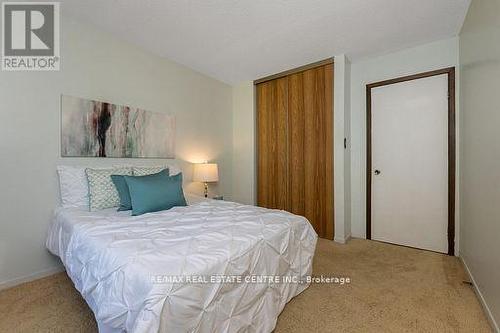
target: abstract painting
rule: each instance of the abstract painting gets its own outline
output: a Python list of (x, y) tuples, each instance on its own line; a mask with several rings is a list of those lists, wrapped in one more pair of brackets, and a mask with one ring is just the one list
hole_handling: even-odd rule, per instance
[(142, 109), (68, 96), (63, 95), (61, 99), (61, 153), (63, 157), (103, 157), (126, 158), (175, 158), (175, 117), (167, 114), (148, 111)]

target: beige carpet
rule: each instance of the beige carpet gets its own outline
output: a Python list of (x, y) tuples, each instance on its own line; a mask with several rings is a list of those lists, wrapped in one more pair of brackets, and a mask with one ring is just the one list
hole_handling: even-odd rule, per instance
[[(364, 240), (352, 240), (347, 246), (320, 239), (314, 263), (314, 275), (321, 275), (349, 277), (352, 281), (349, 285), (315, 284), (289, 303), (279, 318), (276, 332), (492, 332), (471, 287), (462, 283), (466, 276), (458, 259), (434, 253)], [(96, 332), (96, 325), (92, 314), (65, 274), (61, 273), (50, 277), (25, 284), (0, 292), (0, 332)]]

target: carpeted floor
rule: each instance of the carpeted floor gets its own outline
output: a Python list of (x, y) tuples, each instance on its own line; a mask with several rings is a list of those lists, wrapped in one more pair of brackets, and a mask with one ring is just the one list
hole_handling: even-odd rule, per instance
[[(376, 242), (354, 239), (347, 245), (341, 245), (325, 240), (319, 240), (314, 265), (314, 275), (348, 277), (352, 280), (349, 285), (315, 284), (291, 301), (280, 316), (275, 332), (492, 332), (471, 287), (461, 282), (467, 277), (458, 259), (439, 254)], [(96, 326), (92, 313), (65, 274), (61, 273), (0, 292), (0, 332), (96, 332)]]

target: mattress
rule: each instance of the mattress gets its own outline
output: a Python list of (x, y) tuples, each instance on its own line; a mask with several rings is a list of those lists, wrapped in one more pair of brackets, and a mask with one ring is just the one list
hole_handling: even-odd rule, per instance
[(287, 212), (215, 200), (195, 200), (188, 198), (189, 206), (138, 216), (130, 216), (130, 212), (117, 212), (113, 209), (91, 212), (75, 208), (60, 208), (56, 210), (54, 222), (50, 227), (46, 244), (49, 251), (60, 257), (69, 276), (94, 313), (101, 332), (270, 332), (275, 328), (277, 318), (287, 302), (308, 287), (307, 278), (311, 273), (317, 236), (307, 219)]

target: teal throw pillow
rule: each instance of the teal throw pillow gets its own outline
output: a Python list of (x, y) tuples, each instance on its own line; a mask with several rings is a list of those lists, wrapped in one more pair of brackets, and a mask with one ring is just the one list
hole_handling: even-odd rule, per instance
[(151, 212), (166, 210), (176, 206), (186, 206), (186, 201), (184, 197), (182, 186), (182, 173), (170, 177), (167, 169), (155, 174), (143, 176), (123, 176), (128, 186), (132, 207), (132, 215), (136, 216)]

